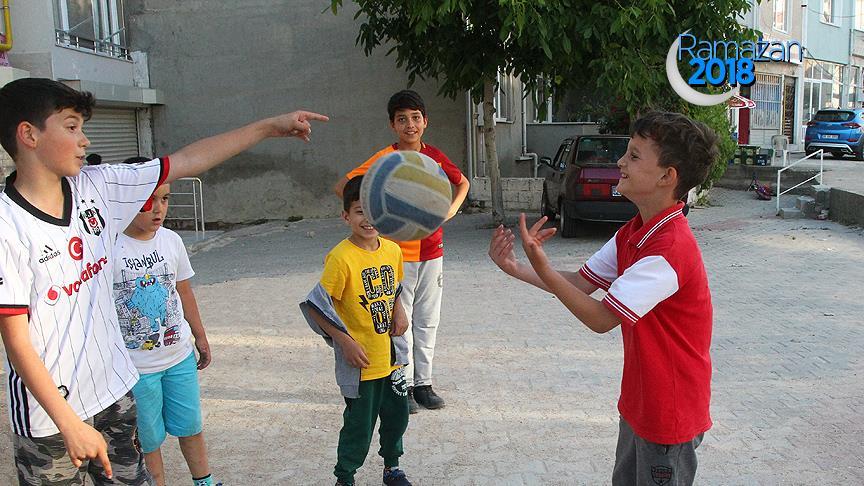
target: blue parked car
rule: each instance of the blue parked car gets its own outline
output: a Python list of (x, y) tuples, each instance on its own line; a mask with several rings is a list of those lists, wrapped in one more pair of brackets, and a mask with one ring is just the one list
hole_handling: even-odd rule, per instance
[(840, 158), (844, 155), (853, 155), (856, 160), (864, 160), (864, 118), (864, 109), (860, 108), (853, 109), (831, 109), (819, 110), (808, 123), (805, 134), (805, 150), (808, 155), (813, 153), (820, 149), (832, 154), (836, 158)]

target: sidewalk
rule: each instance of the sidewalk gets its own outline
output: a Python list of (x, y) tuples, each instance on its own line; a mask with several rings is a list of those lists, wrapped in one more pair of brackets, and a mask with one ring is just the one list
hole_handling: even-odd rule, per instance
[[(850, 157), (845, 157), (841, 159), (835, 159), (829, 154), (823, 158), (823, 165), (824, 173), (823, 178), (826, 185), (859, 194), (864, 194), (864, 161), (859, 161), (855, 160)], [(816, 169), (818, 170), (820, 163), (818, 156), (815, 156), (789, 170), (795, 170), (799, 168)], [(788, 163), (791, 164), (805, 156), (804, 152), (788, 153)]]
[[(690, 221), (702, 249), (713, 294), (715, 323), (712, 350), (714, 366), (712, 413), (715, 424), (700, 447), (698, 485), (864, 484), (864, 460), (861, 455), (864, 406), (864, 298), (864, 232), (828, 221), (782, 220), (774, 217), (774, 203), (754, 200), (752, 193), (717, 189), (712, 192), (714, 207), (691, 210)], [(412, 415), (401, 464), (416, 485), (604, 485), (610, 482), (617, 431), (616, 403), (622, 362), (620, 330), (597, 336), (575, 320), (554, 297), (505, 277), (486, 256), (490, 230), (476, 228), (489, 221), (489, 214), (460, 215), (446, 227), (445, 295), (436, 356), (435, 388), (447, 402), (446, 409)], [(334, 380), (332, 351), (302, 321), (297, 305), (319, 277), (325, 252), (348, 234), (341, 219), (270, 223), (223, 234), (191, 252), (198, 300), (214, 355), (214, 363), (200, 375), (207, 437), (213, 474), (228, 485), (332, 485), (332, 470), (343, 404)], [(592, 225), (578, 239), (550, 239), (546, 251), (559, 265), (575, 270), (614, 233), (614, 226)], [(169, 484), (186, 484), (190, 479), (175, 439), (164, 446)], [(367, 462), (357, 477), (359, 485), (380, 485), (381, 460), (374, 441)], [(0, 484), (14, 483), (10, 433), (0, 434)]]

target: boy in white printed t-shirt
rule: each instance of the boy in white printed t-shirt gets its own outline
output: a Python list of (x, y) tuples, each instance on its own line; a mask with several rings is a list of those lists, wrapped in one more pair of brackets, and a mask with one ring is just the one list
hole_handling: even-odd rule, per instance
[[(190, 281), (194, 274), (184, 245), (179, 235), (162, 227), (167, 211), (171, 186), (166, 184), (158, 187), (152, 197), (149, 211), (141, 210), (122, 234), (118, 235), (114, 255), (114, 295), (121, 333), (132, 360), (141, 376), (132, 390), (138, 409), (137, 422), (141, 446), (147, 468), (159, 486), (165, 486), (165, 475), (161, 447), (168, 433), (177, 437), (195, 486), (210, 486), (214, 485), (209, 469), (206, 447), (203, 436), (197, 371), (208, 367), (211, 357), (209, 346)], [(200, 358), (196, 361), (193, 346), (197, 348)]]
[(327, 116), (299, 111), (258, 121), (240, 128), (192, 143), (167, 157), (133, 165), (106, 164), (83, 167), (89, 141), (82, 130), (92, 111), (94, 98), (51, 79), (23, 78), (0, 87), (0, 143), (17, 166), (0, 194), (0, 336), (6, 351), (7, 393), (18, 484), (47, 486), (81, 484), (89, 477), (96, 486), (119, 483), (134, 486), (153, 484), (136, 441), (136, 406), (130, 390), (139, 377), (121, 338), (112, 296), (113, 249), (117, 234), (124, 230), (159, 184), (202, 173), (268, 137), (295, 137), (308, 141), (313, 120), (327, 121)]

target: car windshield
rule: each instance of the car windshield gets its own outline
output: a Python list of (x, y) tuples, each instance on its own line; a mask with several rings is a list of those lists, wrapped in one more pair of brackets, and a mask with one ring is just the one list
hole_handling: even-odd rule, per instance
[(855, 118), (855, 113), (850, 111), (818, 111), (814, 117), (814, 121), (831, 122), (844, 122), (849, 121)]
[(628, 138), (624, 137), (618, 138), (596, 138), (586, 137), (579, 140), (576, 162), (607, 164), (615, 164), (627, 150)]

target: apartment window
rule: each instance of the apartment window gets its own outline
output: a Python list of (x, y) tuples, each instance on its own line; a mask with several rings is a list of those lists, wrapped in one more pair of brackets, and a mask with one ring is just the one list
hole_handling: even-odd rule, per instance
[(784, 32), (788, 30), (787, 5), (788, 0), (773, 0), (773, 28)]
[(833, 6), (833, 0), (822, 0), (822, 9), (821, 11), (822, 15), (821, 19), (825, 22), (830, 23), (834, 23)]
[[(553, 101), (556, 96), (553, 88), (553, 92), (549, 93), (547, 99), (539, 99), (539, 94), (537, 90), (531, 91), (527, 98), (527, 103), (529, 111), (528, 115), (530, 120), (535, 123), (550, 123), (554, 121), (559, 121), (554, 119), (554, 106)], [(548, 87), (548, 82), (545, 78), (540, 77), (537, 84), (546, 84)]]
[(825, 108), (841, 108), (840, 101), (842, 91), (841, 76), (843, 66), (835, 63), (805, 59), (804, 104), (804, 119), (809, 120), (817, 110)]
[(92, 51), (97, 54), (131, 60), (126, 42), (123, 0), (54, 0), (55, 40), (58, 45)]
[(862, 86), (862, 68), (858, 66), (848, 66), (848, 80), (846, 84), (847, 91), (846, 104), (847, 108), (861, 108), (864, 101), (864, 86)]
[(529, 99), (529, 105), (531, 108), (530, 116), (532, 121), (536, 123), (550, 123), (557, 120), (553, 119), (553, 95), (542, 101), (542, 104), (544, 109), (544, 113), (541, 118), (541, 112), (540, 107), (535, 103), (533, 99)]
[(752, 93), (753, 99), (756, 103), (756, 106), (752, 113), (753, 119), (752, 128), (777, 129), (781, 127), (782, 102), (781, 79), (779, 75), (760, 74), (756, 73), (756, 81)]
[(851, 99), (853, 108), (864, 108), (864, 69), (859, 66), (855, 66), (852, 79), (855, 84), (852, 88), (852, 94)]
[(583, 86), (571, 86), (566, 88), (560, 87), (553, 88), (551, 95), (544, 100), (539, 100), (545, 110), (542, 114), (536, 98), (536, 92), (530, 93), (527, 100), (529, 121), (535, 123), (597, 123), (609, 116), (609, 108), (614, 100), (608, 95), (598, 92), (597, 87)]
[(513, 121), (513, 79), (511, 75), (499, 72), (496, 79), (497, 83), (497, 88), (495, 96), (494, 105), (496, 112), (496, 121)]
[(832, 95), (829, 102), (829, 106), (839, 108), (842, 106), (841, 102), (844, 84), (846, 81), (844, 78), (844, 66), (836, 64), (831, 64), (834, 72), (832, 80), (833, 82), (832, 91)]
[(855, 13), (854, 11), (855, 19), (855, 27), (856, 29), (864, 31), (864, 0), (855, 0)]

